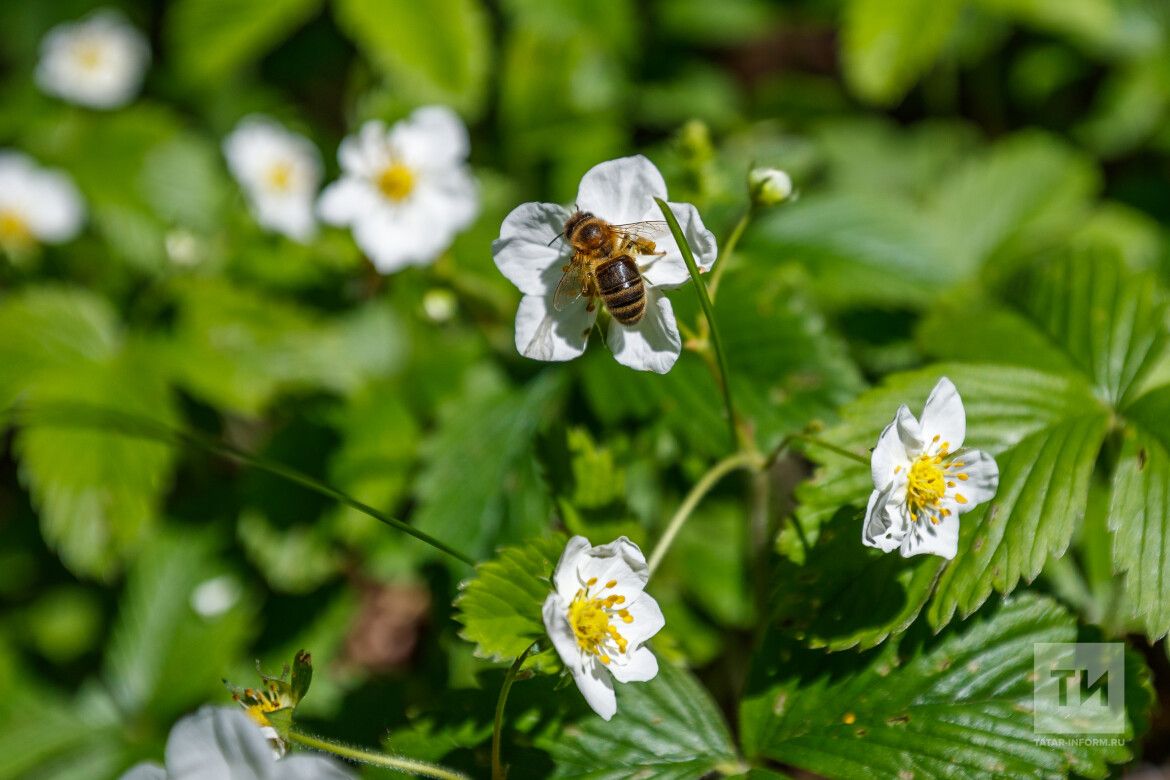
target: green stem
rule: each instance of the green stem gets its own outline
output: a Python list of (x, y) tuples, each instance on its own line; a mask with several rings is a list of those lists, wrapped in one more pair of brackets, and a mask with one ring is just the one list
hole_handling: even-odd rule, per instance
[(434, 764), (402, 756), (367, 750), (338, 743), (300, 731), (295, 728), (288, 734), (291, 741), (306, 747), (336, 755), (350, 760), (424, 777), (438, 778), (442, 780), (470, 780), (467, 776), (459, 772)]
[(527, 647), (515, 661), (506, 673), (499, 695), (495, 712), (492, 741), (492, 780), (506, 780), (506, 769), (501, 762), (501, 739), (503, 719), (507, 700), (510, 690), (526, 658), (538, 645), (539, 640)]
[(754, 213), (754, 209), (750, 205), (734, 226), (727, 240), (720, 246), (718, 258), (713, 268), (709, 285), (710, 296), (712, 300), (716, 299), (719, 283), (740, 240)]
[(718, 330), (716, 324), (712, 304), (705, 284), (701, 277), (691, 249), (674, 214), (664, 200), (656, 198), (657, 203), (667, 222), (688, 268), (710, 331), (721, 379), (720, 383), (724, 399), (732, 448), (737, 449), (740, 444), (738, 420), (733, 403), (726, 360)]
[[(405, 533), (470, 566), (476, 565), (473, 559), (411, 525), (381, 512), (335, 487), (291, 467), (251, 454), (205, 434), (173, 427), (163, 423), (122, 413), (114, 410), (75, 405), (61, 405), (48, 410), (82, 412), (83, 416), (72, 419), (67, 417), (59, 420), (64, 425), (87, 425), (107, 427), (126, 435), (135, 435), (164, 442), (193, 445), (287, 480), (340, 502), (389, 526)], [(24, 420), (26, 424), (35, 417), (30, 418), (26, 408)], [(37, 411), (43, 417), (46, 413), (46, 408)], [(44, 424), (45, 419), (54, 420), (50, 414), (39, 423)]]
[(718, 462), (708, 470), (692, 488), (672, 517), (650, 556), (648, 563), (649, 575), (653, 575), (682, 527), (702, 499), (718, 482), (721, 478), (732, 471), (742, 468), (754, 468), (760, 464), (760, 459), (757, 454), (749, 452), (738, 452)]

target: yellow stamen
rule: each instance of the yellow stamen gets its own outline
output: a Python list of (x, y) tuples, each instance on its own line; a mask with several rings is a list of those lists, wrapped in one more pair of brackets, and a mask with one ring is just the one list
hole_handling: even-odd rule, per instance
[(17, 247), (26, 247), (34, 243), (34, 238), (27, 222), (20, 214), (12, 210), (0, 209), (0, 246)]
[(611, 580), (606, 583), (605, 588), (610, 589), (615, 587), (617, 583), (617, 581), (615, 580)]
[(288, 162), (283, 161), (275, 164), (267, 171), (267, 182), (270, 189), (279, 192), (285, 192), (289, 190), (292, 184), (293, 168)]
[[(628, 609), (617, 607), (627, 600), (624, 596), (614, 594), (601, 598), (591, 595), (590, 590), (597, 581), (595, 577), (587, 581), (587, 587), (578, 590), (569, 606), (568, 617), (579, 647), (583, 652), (596, 656), (603, 664), (609, 664), (614, 646), (619, 653), (625, 653), (629, 642), (612, 622), (615, 617), (627, 625), (635, 620)], [(618, 583), (613, 579), (606, 587), (612, 587)]]
[(388, 199), (396, 202), (404, 200), (413, 191), (415, 184), (415, 177), (413, 171), (405, 165), (399, 162), (393, 162), (381, 171), (376, 182), (379, 189)]

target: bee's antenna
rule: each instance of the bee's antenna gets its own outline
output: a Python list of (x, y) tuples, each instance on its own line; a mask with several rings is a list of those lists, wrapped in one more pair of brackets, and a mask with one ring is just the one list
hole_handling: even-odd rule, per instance
[(547, 246), (551, 247), (554, 242), (563, 237), (559, 234), (557, 234), (550, 240), (546, 246)]

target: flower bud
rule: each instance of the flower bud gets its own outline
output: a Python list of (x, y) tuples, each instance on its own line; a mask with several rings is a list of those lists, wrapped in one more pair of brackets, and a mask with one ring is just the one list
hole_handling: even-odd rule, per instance
[(767, 207), (777, 205), (789, 199), (793, 193), (793, 184), (791, 178), (785, 171), (775, 168), (755, 168), (750, 171), (748, 178), (749, 191), (754, 206)]

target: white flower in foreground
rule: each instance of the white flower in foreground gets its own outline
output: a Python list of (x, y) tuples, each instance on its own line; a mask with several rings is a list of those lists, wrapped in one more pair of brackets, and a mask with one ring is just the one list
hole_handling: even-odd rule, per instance
[(59, 243), (69, 240), (78, 233), (83, 223), (85, 210), (81, 196), (70, 179), (62, 172), (40, 168), (32, 159), (21, 153), (0, 151), (0, 248), (13, 252), (29, 249), (39, 243)]
[(889, 552), (898, 547), (904, 557), (927, 553), (951, 559), (956, 555), (959, 530), (959, 515), (994, 497), (999, 479), (997, 463), (987, 452), (962, 447), (966, 426), (964, 406), (953, 383), (944, 376), (937, 384), (927, 399), (920, 423), (904, 404), (899, 408), (893, 421), (884, 429), (872, 454), (871, 469), (875, 489), (870, 497), (863, 529), (863, 544)]
[[(667, 373), (680, 355), (681, 341), (670, 301), (661, 292), (682, 285), (691, 278), (677, 245), (666, 226), (654, 198), (667, 198), (666, 187), (659, 170), (641, 155), (601, 163), (584, 174), (579, 187), (575, 209), (598, 217), (613, 225), (655, 221), (660, 226), (650, 235), (641, 235), (655, 243), (655, 254), (639, 254), (636, 259), (646, 291), (645, 313), (633, 326), (611, 321), (606, 340), (617, 361), (631, 368)], [(500, 271), (524, 293), (516, 317), (516, 347), (521, 354), (537, 360), (566, 361), (582, 355), (597, 315), (597, 302), (585, 297), (559, 311), (553, 305), (555, 293), (573, 249), (562, 234), (572, 211), (559, 205), (533, 202), (520, 205), (506, 217), (491, 250)], [(672, 203), (671, 207), (702, 271), (709, 270), (716, 258), (715, 237), (704, 226), (697, 210), (692, 204)]]
[(353, 775), (332, 759), (320, 755), (296, 754), (277, 760), (261, 729), (242, 711), (232, 708), (205, 706), (197, 712), (180, 720), (173, 728), (168, 738), (165, 753), (165, 767), (149, 763), (138, 764), (123, 775), (122, 780), (268, 780), (351, 780)]
[(243, 119), (223, 141), (223, 150), (231, 172), (243, 189), (256, 220), (263, 226), (301, 242), (311, 239), (317, 230), (313, 211), (315, 199), (322, 175), (321, 161), (316, 147), (307, 139), (286, 129), (277, 122), (262, 116), (250, 116)]
[(649, 578), (647, 563), (639, 547), (623, 536), (609, 544), (593, 547), (585, 537), (575, 536), (569, 541), (553, 575), (554, 590), (543, 604), (543, 621), (555, 648), (589, 705), (605, 720), (610, 720), (617, 710), (613, 679), (623, 683), (647, 681), (657, 676), (658, 664), (654, 655), (644, 644), (664, 626), (664, 617), (656, 601), (643, 590)]
[(466, 127), (454, 112), (442, 106), (420, 108), (388, 130), (381, 121), (366, 122), (357, 134), (342, 140), (338, 155), (343, 177), (326, 188), (318, 203), (319, 215), (329, 224), (351, 227), (355, 241), (380, 271), (390, 273), (410, 265), (427, 265), (449, 246), (458, 232), (471, 224), (479, 209), (477, 186), (466, 162), (470, 147)]
[(125, 20), (119, 12), (106, 9), (98, 11), (79, 21), (59, 25), (50, 30), (41, 43), (41, 56), (36, 71), (36, 81), (42, 90), (65, 100), (95, 108), (109, 109), (125, 105), (139, 92), (150, 58), (150, 49), (145, 37)]

